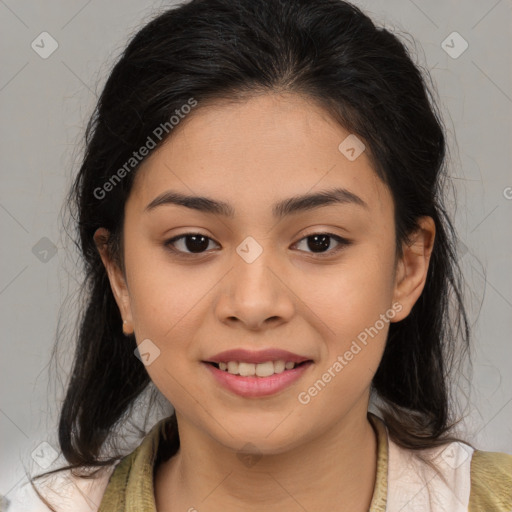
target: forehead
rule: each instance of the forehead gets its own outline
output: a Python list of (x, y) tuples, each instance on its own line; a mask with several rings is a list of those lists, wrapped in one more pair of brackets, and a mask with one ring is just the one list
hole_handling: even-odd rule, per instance
[(193, 112), (183, 119), (163, 144), (145, 159), (137, 172), (130, 200), (143, 209), (156, 196), (169, 189), (192, 195), (212, 196), (229, 203), (238, 211), (256, 208), (261, 211), (263, 205), (283, 198), (336, 187), (342, 187), (361, 197), (378, 214), (390, 208), (392, 201), (389, 191), (375, 173), (365, 149), (354, 160), (347, 157), (345, 140), (357, 150), (361, 150), (356, 139), (311, 99), (295, 94), (265, 94), (237, 102), (221, 101), (204, 106), (198, 105)]

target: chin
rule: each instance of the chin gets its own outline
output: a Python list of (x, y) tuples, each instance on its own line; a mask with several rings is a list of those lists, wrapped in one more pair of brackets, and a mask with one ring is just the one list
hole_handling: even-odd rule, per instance
[(229, 430), (230, 435), (222, 431), (222, 438), (217, 440), (225, 446), (238, 454), (267, 455), (277, 455), (285, 452), (293, 448), (300, 443), (300, 439), (294, 439), (293, 432), (285, 428), (275, 428), (280, 422), (274, 422), (272, 427), (264, 428), (260, 425), (247, 425), (245, 429), (238, 425), (236, 431)]

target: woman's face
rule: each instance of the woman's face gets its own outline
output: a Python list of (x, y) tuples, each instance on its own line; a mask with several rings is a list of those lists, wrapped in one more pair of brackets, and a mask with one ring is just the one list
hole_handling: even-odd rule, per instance
[[(235, 450), (251, 442), (263, 453), (279, 453), (319, 436), (354, 414), (366, 414), (370, 384), (383, 353), (390, 323), (406, 317), (422, 288), (421, 276), (406, 287), (401, 264), (396, 267), (393, 200), (388, 189), (377, 177), (364, 150), (343, 129), (314, 104), (297, 95), (268, 94), (240, 103), (198, 108), (175, 129), (171, 138), (145, 160), (137, 174), (125, 211), (124, 236), (125, 277), (109, 268), (109, 276), (124, 319), (133, 327), (150, 378), (176, 409), (181, 430), (187, 426)], [(239, 372), (277, 373), (272, 376), (236, 376), (206, 362), (240, 361)], [(155, 199), (167, 193), (208, 198), (212, 203), (194, 201), (189, 207)], [(291, 361), (292, 355), (257, 353), (268, 349), (286, 351), (307, 362), (289, 371), (275, 360)], [(338, 201), (316, 202), (298, 198), (338, 190)], [(235, 348), (250, 352), (215, 358), (216, 354)], [(219, 202), (230, 214), (210, 205)], [(187, 234), (198, 234), (173, 241), (168, 240)]]

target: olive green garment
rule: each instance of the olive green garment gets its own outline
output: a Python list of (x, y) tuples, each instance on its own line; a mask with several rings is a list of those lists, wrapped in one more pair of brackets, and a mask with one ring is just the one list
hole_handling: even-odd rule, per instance
[[(154, 492), (154, 472), (156, 457), (160, 445), (167, 439), (167, 417), (156, 424), (136, 449), (120, 461), (111, 476), (103, 496), (98, 512), (156, 512)], [(512, 512), (512, 456), (504, 453), (474, 450), (471, 461), (471, 486), (468, 512)], [(373, 496), (370, 509), (371, 512), (395, 512), (386, 509), (388, 486), (388, 435), (386, 427), (380, 418), (369, 412), (368, 416), (377, 434), (377, 470)]]

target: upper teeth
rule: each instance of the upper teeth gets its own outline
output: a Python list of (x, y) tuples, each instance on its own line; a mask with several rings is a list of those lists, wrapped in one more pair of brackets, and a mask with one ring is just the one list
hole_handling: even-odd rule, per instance
[(224, 362), (219, 362), (219, 368), (230, 373), (235, 375), (267, 377), (272, 375), (275, 373), (281, 373), (286, 369), (288, 370), (293, 369), (297, 364), (293, 362), (286, 362), (283, 360), (273, 361), (275, 362), (270, 361), (258, 364), (234, 361)]

